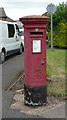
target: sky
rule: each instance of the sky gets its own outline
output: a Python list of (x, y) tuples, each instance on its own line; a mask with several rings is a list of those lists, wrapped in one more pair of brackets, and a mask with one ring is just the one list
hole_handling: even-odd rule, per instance
[(2, 0), (0, 3), (0, 7), (3, 7), (5, 10), (7, 16), (14, 20), (20, 20), (18, 19), (24, 16), (33, 15), (41, 15), (46, 12), (47, 12), (46, 7), (47, 9), (47, 6), (51, 3), (55, 5), (55, 6), (58, 5), (60, 5), (58, 4), (64, 2), (65, 4), (66, 0)]

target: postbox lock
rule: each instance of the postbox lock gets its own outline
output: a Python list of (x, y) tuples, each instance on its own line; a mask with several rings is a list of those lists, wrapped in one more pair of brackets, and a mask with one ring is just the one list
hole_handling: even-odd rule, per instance
[(37, 28), (35, 28), (36, 33), (39, 29)]
[(44, 62), (43, 60), (41, 63), (42, 65), (46, 63)]
[(45, 60), (47, 58), (44, 57), (43, 59)]

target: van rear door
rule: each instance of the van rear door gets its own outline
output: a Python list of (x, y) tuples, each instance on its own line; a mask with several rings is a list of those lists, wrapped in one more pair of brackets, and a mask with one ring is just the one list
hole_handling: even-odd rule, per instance
[(17, 49), (20, 48), (21, 42), (21, 36), (19, 35), (19, 31), (20, 32), (17, 24), (15, 24), (15, 33), (16, 45)]

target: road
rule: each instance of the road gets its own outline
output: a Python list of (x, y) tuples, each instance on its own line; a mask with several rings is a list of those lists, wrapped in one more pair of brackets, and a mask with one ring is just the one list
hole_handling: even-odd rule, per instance
[(14, 82), (22, 75), (24, 68), (24, 62), (23, 58), (24, 60), (23, 54), (22, 52), (22, 55), (19, 55), (15, 54), (7, 58), (7, 59), (3, 65), (2, 66), (2, 86), (3, 90), (7, 89), (12, 83), (13, 85), (13, 81)]

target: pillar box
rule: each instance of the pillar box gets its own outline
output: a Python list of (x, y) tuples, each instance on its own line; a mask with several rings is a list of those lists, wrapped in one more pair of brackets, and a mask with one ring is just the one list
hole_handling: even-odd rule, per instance
[(20, 21), (23, 23), (24, 27), (24, 69), (25, 73), (24, 88), (24, 103), (27, 105), (31, 105), (35, 106), (38, 105), (42, 105), (46, 103), (47, 99), (47, 90), (46, 73), (46, 32), (47, 24), (49, 20), (50, 19), (46, 16), (32, 15), (33, 16), (28, 16), (20, 18)]

